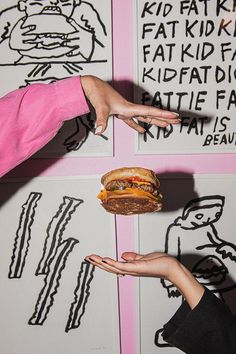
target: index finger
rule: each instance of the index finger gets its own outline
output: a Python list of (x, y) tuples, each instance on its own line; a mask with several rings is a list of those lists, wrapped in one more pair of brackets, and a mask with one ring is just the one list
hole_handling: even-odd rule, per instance
[(134, 114), (138, 116), (140, 115), (148, 117), (170, 118), (174, 118), (179, 117), (179, 114), (175, 112), (173, 112), (166, 110), (161, 109), (151, 106), (139, 105), (135, 105), (133, 108)]
[(129, 118), (124, 120), (123, 121), (123, 122), (133, 129), (140, 133), (144, 133), (145, 131), (145, 129), (140, 125), (133, 120), (133, 118)]
[(29, 25), (23, 26), (24, 22), (21, 26), (21, 28), (25, 31), (22, 33), (26, 34), (35, 30), (36, 29), (36, 25)]
[(117, 275), (124, 275), (123, 272), (118, 269), (118, 268), (108, 264), (104, 259), (97, 255), (92, 255), (85, 257), (85, 259), (94, 265), (108, 272), (113, 273)]
[(65, 21), (69, 22), (78, 32), (81, 28), (79, 24), (77, 24), (77, 23), (74, 19), (70, 18)]

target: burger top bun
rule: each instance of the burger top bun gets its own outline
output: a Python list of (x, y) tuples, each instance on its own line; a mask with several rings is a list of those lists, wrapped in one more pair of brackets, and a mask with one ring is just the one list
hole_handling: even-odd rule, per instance
[(139, 167), (125, 167), (117, 169), (116, 169), (109, 172), (102, 176), (101, 181), (105, 188), (110, 181), (121, 179), (126, 179), (134, 177), (138, 177), (143, 180), (151, 183), (158, 188), (160, 185), (160, 183), (155, 173), (151, 170)]
[(32, 31), (32, 33), (37, 34), (66, 34), (71, 33), (75, 31), (75, 28), (68, 22), (66, 17), (64, 15), (52, 14), (38, 14), (30, 16), (24, 21), (23, 27), (33, 25), (37, 27)]

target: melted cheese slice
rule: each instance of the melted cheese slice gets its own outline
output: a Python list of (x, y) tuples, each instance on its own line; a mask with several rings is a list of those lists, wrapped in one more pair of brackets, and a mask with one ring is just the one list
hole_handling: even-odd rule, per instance
[(139, 185), (145, 184), (146, 185), (150, 185), (151, 183), (150, 182), (142, 181), (131, 180), (131, 182)]
[(134, 196), (132, 197), (138, 197), (142, 198), (143, 197), (150, 198), (154, 200), (159, 200), (159, 198), (155, 196), (148, 192), (145, 192), (145, 191), (133, 188), (127, 188), (123, 190), (121, 190), (107, 191), (106, 189), (102, 189), (100, 193), (98, 194), (97, 198), (101, 200), (101, 201), (106, 200), (107, 200), (112, 197), (118, 198)]

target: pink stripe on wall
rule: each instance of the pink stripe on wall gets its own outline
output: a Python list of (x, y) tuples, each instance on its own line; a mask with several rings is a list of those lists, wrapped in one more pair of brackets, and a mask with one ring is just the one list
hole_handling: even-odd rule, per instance
[[(132, 0), (113, 0), (113, 62), (115, 87), (128, 99), (132, 100), (133, 64), (133, 39), (132, 35), (133, 29), (133, 25), (132, 21), (133, 15)], [(124, 354), (137, 354), (136, 343), (136, 332), (135, 299), (135, 280), (129, 277), (125, 277), (119, 280), (120, 317), (121, 353)], [(134, 134), (132, 130), (127, 128), (127, 126), (115, 119), (114, 126), (115, 130), (114, 145), (114, 151), (120, 165), (117, 167), (133, 165)], [(117, 224), (117, 246), (118, 257), (125, 251), (129, 250), (131, 251), (135, 249), (134, 238), (134, 221), (132, 217), (121, 216), (117, 216), (116, 220)]]
[[(119, 278), (119, 294), (120, 316), (120, 324), (121, 346), (121, 354), (137, 354), (138, 352), (136, 349), (136, 333), (137, 321), (135, 311), (136, 308), (135, 303), (136, 296), (135, 291), (135, 278), (126, 276)], [(117, 236), (117, 245), (118, 259), (122, 260), (120, 257), (124, 251), (135, 251), (134, 242), (134, 221), (132, 216), (116, 216)]]

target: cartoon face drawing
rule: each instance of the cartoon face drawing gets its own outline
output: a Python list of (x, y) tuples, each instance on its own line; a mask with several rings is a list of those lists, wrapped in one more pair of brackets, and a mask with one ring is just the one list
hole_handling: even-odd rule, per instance
[(216, 195), (214, 198), (210, 197), (206, 197), (193, 200), (188, 204), (186, 206), (183, 212), (182, 218), (179, 218), (181, 227), (191, 229), (202, 227), (217, 222), (221, 216), (223, 211), (224, 202), (224, 198), (220, 196), (216, 197)]
[(27, 16), (30, 16), (38, 14), (52, 14), (63, 15), (69, 18), (72, 14), (77, 1), (73, 0), (35, 0), (37, 1), (31, 0), (20, 0), (18, 4), (18, 7), (20, 10), (25, 12)]
[(183, 222), (182, 226), (183, 226), (187, 227), (189, 224), (189, 227), (199, 227), (204, 226), (217, 221), (220, 217), (222, 213), (222, 207), (218, 206), (211, 206), (213, 207), (205, 208), (202, 211), (201, 209), (190, 211), (188, 214), (187, 219)]

